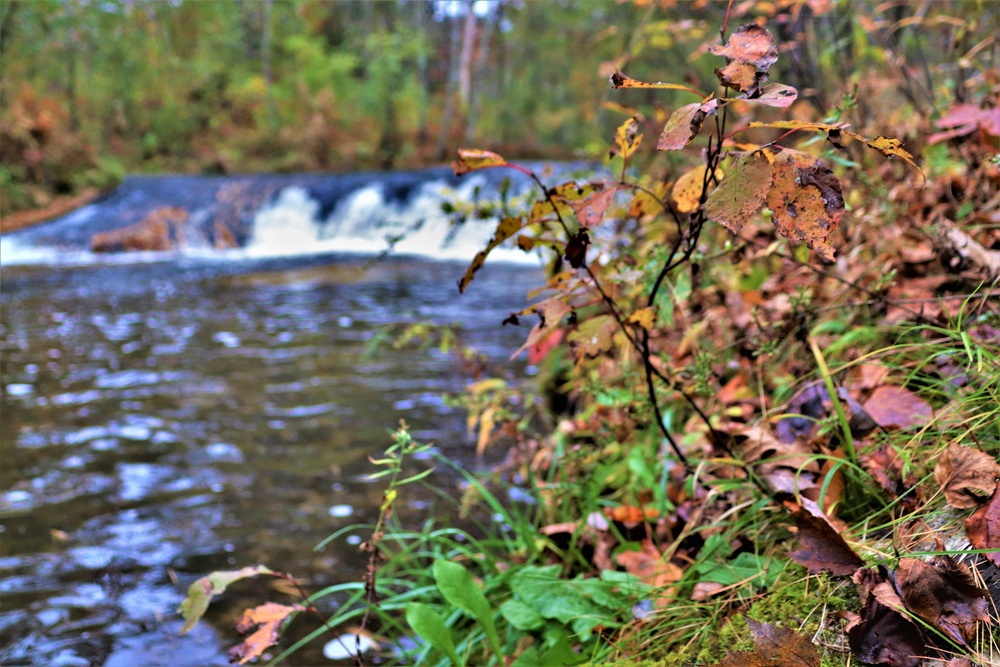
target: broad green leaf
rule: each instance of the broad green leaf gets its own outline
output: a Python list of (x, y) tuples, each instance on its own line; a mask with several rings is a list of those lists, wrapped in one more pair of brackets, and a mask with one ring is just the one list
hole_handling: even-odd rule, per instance
[(521, 653), (516, 660), (509, 665), (509, 667), (537, 667), (543, 664), (540, 660), (538, 650), (536, 646), (530, 646)]
[(237, 581), (262, 574), (278, 574), (264, 566), (260, 565), (247, 567), (234, 571), (220, 571), (214, 572), (193, 582), (189, 588), (187, 596), (181, 603), (177, 611), (184, 617), (185, 622), (179, 634), (182, 636), (194, 628), (207, 609), (211, 599), (225, 591), (228, 586)]
[(573, 651), (572, 643), (569, 638), (565, 633), (560, 633), (559, 637), (552, 646), (543, 653), (538, 664), (543, 665), (561, 666), (566, 665), (574, 665), (584, 661), (584, 657), (578, 654)]
[(523, 602), (516, 600), (509, 600), (500, 606), (500, 613), (511, 625), (520, 630), (529, 631), (541, 629), (545, 624), (545, 619), (534, 609)]
[(413, 602), (406, 605), (406, 619), (412, 630), (434, 648), (448, 657), (454, 665), (463, 665), (456, 652), (452, 634), (442, 618), (427, 604)]
[(743, 226), (762, 205), (771, 186), (773, 168), (767, 158), (760, 153), (750, 153), (742, 156), (734, 164), (720, 184), (710, 195), (704, 205), (705, 216), (709, 219), (722, 224), (735, 234), (739, 233)]
[(502, 661), (502, 652), (493, 617), (492, 609), (481, 589), (467, 569), (463, 565), (440, 559), (435, 561), (432, 570), (438, 588), (445, 599), (450, 603), (474, 617), (479, 622), (487, 636), (498, 661)]
[(452, 162), (452, 167), (455, 174), (459, 175), (486, 168), (508, 166), (507, 161), (501, 156), (495, 153), (488, 151), (476, 149), (458, 149), (458, 159)]

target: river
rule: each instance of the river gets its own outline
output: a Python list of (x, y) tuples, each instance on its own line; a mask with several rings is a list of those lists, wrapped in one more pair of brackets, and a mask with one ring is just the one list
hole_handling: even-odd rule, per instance
[[(261, 563), (306, 579), (308, 590), (360, 578), (365, 563), (357, 548), (363, 530), (315, 552), (316, 544), (341, 527), (374, 521), (383, 487), (365, 478), (374, 469), (367, 459), (389, 444), (388, 432), (404, 417), (418, 440), (435, 443), (439, 451), (471, 470), (489, 463), (477, 459), (460, 410), (444, 404), (443, 393), (460, 391), (468, 380), (451, 352), (384, 347), (372, 356), (364, 352), (382, 325), (428, 320), (459, 325), (463, 341), (502, 361), (522, 342), (526, 329), (499, 325), (541, 279), (537, 261), (489, 264), (461, 298), (455, 285), (466, 264), (448, 260), (460, 254), (446, 223), (412, 225), (413, 202), (388, 202), (383, 192), (367, 180), (319, 214), (320, 207), (300, 185), (278, 187), (250, 217), (247, 243), (239, 249), (217, 252), (185, 247), (169, 253), (94, 255), (69, 231), (104, 225), (122, 211), (121, 195), (4, 243), (0, 320), (0, 370), (3, 386), (0, 443), (0, 660), (5, 665), (108, 666), (226, 664), (226, 648), (240, 640), (231, 627), (238, 610), (266, 602), (271, 590), (265, 582), (236, 586), (182, 639), (176, 609), (191, 581), (212, 571)], [(356, 199), (376, 198), (369, 215), (384, 221), (390, 203), (396, 224), (424, 234), (401, 255), (375, 260), (372, 234), (352, 248), (346, 241), (361, 236), (357, 222), (344, 227), (344, 209), (363, 218)], [(414, 487), (405, 493), (402, 509), (414, 522), (435, 514), (435, 493)], [(291, 658), (287, 664), (327, 664), (320, 642)], [(488, 239), (492, 224), (482, 221), (462, 252)], [(432, 484), (457, 490), (459, 479), (440, 472)], [(161, 200), (155, 198), (138, 209), (132, 196), (131, 215), (142, 216)], [(282, 226), (300, 236), (281, 246)], [(149, 194), (148, 182), (125, 186)], [(425, 220), (431, 209), (417, 196)], [(321, 233), (336, 222), (339, 234)], [(350, 253), (337, 252), (336, 237)], [(301, 236), (310, 223), (318, 232)], [(420, 182), (435, 183), (437, 171)]]

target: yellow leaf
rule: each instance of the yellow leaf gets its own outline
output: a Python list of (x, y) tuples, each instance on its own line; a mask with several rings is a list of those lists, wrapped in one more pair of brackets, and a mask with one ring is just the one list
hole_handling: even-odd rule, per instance
[(637, 324), (647, 331), (652, 329), (654, 325), (656, 317), (656, 313), (654, 307), (646, 307), (636, 311), (628, 318), (627, 322), (631, 324)]
[(616, 133), (615, 142), (618, 147), (618, 151), (623, 159), (628, 159), (638, 148), (644, 136), (639, 131), (639, 124), (637, 115), (633, 117), (625, 121), (618, 129)]
[(689, 87), (678, 84), (666, 83), (661, 82), (651, 83), (643, 82), (632, 78), (617, 70), (610, 78), (612, 87), (616, 89), (621, 88), (646, 88), (661, 89), (680, 90), (692, 93), (704, 98), (704, 94)]
[(484, 264), (487, 257), (492, 250), (526, 226), (528, 222), (524, 217), (505, 217), (499, 222), (496, 232), (486, 248), (475, 255), (472, 261), (458, 284), (460, 292), (464, 293), (468, 285), (473, 279), (474, 275)]
[(488, 407), (482, 414), (480, 418), (480, 426), (476, 449), (477, 455), (482, 455), (488, 443), (494, 427), (494, 416), (496, 409), (495, 407)]
[(290, 614), (304, 610), (304, 606), (298, 605), (288, 606), (270, 602), (263, 605), (245, 611), (236, 624), (236, 630), (244, 635), (254, 627), (259, 626), (257, 630), (245, 638), (242, 643), (229, 650), (230, 662), (238, 661), (241, 665), (261, 656), (268, 647), (276, 643), (279, 637), (281, 627)]
[[(671, 196), (675, 203), (676, 210), (680, 213), (692, 213), (698, 210), (700, 205), (708, 167), (703, 165), (691, 170), (681, 176), (673, 186)], [(717, 169), (715, 173), (717, 179), (722, 179), (723, 172)]]
[(473, 171), (486, 168), (505, 166), (508, 164), (503, 157), (495, 153), (488, 151), (476, 149), (459, 149), (458, 154), (459, 158), (452, 163), (452, 167), (456, 175), (461, 175)]

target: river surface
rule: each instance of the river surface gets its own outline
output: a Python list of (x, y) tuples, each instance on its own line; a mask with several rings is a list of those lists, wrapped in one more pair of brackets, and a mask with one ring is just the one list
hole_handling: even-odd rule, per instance
[[(0, 661), (5, 665), (118, 666), (226, 664), (226, 649), (240, 640), (231, 626), (237, 611), (278, 597), (265, 582), (237, 584), (191, 633), (180, 639), (177, 607), (191, 581), (212, 571), (261, 563), (306, 579), (309, 591), (337, 582), (360, 580), (364, 563), (356, 545), (367, 533), (344, 537), (319, 552), (313, 547), (335, 530), (375, 520), (383, 486), (365, 479), (374, 468), (367, 460), (389, 444), (388, 432), (404, 417), (418, 440), (435, 443), (439, 451), (470, 469), (480, 468), (460, 410), (444, 405), (442, 393), (459, 391), (468, 380), (453, 354), (386, 347), (368, 358), (364, 350), (382, 325), (423, 320), (460, 324), (463, 340), (502, 361), (519, 345), (527, 330), (499, 325), (540, 279), (538, 268), (490, 263), (463, 297), (454, 286), (465, 264), (393, 257), (370, 264), (358, 257), (327, 255), (273, 259), (194, 258), (4, 266), (0, 302), (0, 367), (3, 391), (0, 442)], [(434, 493), (414, 487), (406, 492), (403, 508), (415, 520), (435, 514)], [(321, 639), (286, 664), (325, 665)], [(456, 477), (436, 472), (436, 486), (458, 489)]]

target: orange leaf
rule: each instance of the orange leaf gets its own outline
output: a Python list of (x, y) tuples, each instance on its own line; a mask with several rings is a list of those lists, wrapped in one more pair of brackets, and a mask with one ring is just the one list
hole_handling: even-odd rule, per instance
[(229, 661), (244, 664), (255, 658), (260, 657), (266, 649), (277, 642), (280, 635), (281, 627), (290, 614), (304, 610), (304, 606), (298, 605), (288, 606), (270, 602), (255, 608), (246, 610), (236, 623), (236, 628), (239, 633), (245, 634), (255, 627), (259, 626), (257, 630), (245, 638), (243, 642), (229, 650)]
[(657, 594), (654, 604), (658, 608), (662, 608), (670, 602), (675, 593), (675, 589), (671, 585), (680, 579), (683, 573), (680, 568), (667, 560), (650, 540), (643, 540), (640, 551), (627, 551), (619, 553), (616, 557), (617, 562), (625, 568), (627, 572), (636, 576), (644, 583), (662, 591)]
[(845, 209), (840, 182), (830, 169), (820, 160), (806, 153), (785, 149), (775, 157), (773, 182), (766, 198), (767, 206), (773, 211), (773, 221), (779, 234), (794, 242), (803, 242), (827, 260), (833, 261), (835, 249), (826, 242), (829, 236), (837, 227)]

